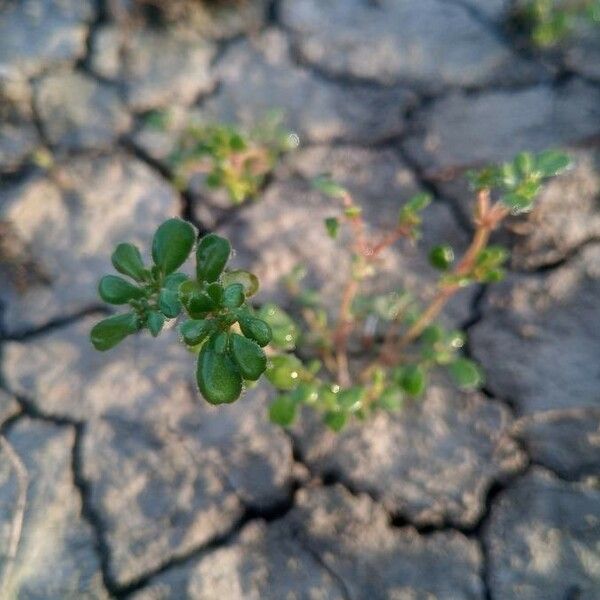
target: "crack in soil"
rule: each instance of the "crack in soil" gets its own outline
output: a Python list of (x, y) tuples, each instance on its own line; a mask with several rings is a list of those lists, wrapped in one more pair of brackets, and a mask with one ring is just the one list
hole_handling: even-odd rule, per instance
[(338, 573), (326, 562), (318, 551), (313, 548), (308, 541), (304, 539), (299, 531), (294, 530), (292, 533), (293, 538), (315, 561), (320, 566), (326, 571), (337, 584), (344, 599), (347, 600), (352, 600), (352, 596), (347, 585), (342, 576)]
[(504, 34), (497, 26), (481, 15), (477, 16), (477, 10), (464, 4), (459, 0), (452, 0), (454, 5), (463, 9), (489, 32), (505, 47), (513, 52), (519, 58), (535, 64), (539, 72), (536, 77), (528, 77), (526, 81), (511, 81), (503, 82), (501, 77), (495, 80), (463, 85), (444, 85), (440, 87), (435, 87), (436, 91), (431, 93), (432, 85), (418, 80), (402, 77), (388, 83), (384, 83), (371, 77), (335, 72), (304, 57), (299, 43), (302, 33), (297, 32), (282, 22), (278, 15), (276, 25), (286, 36), (289, 42), (291, 60), (297, 67), (307, 70), (317, 79), (344, 87), (362, 85), (381, 90), (391, 90), (395, 88), (403, 88), (414, 93), (442, 97), (453, 92), (461, 91), (472, 94), (494, 91), (519, 91), (532, 86), (550, 82), (554, 73), (559, 70), (555, 65), (545, 65), (536, 54), (528, 54), (514, 45), (511, 39)]
[(55, 317), (42, 325), (20, 330), (12, 333), (7, 333), (4, 328), (0, 328), (0, 342), (7, 341), (13, 341), (20, 342), (27, 341), (52, 332), (75, 323), (84, 318), (90, 316), (106, 316), (112, 314), (104, 304), (94, 303), (68, 315)]
[(116, 598), (125, 598), (148, 585), (155, 578), (173, 568), (201, 558), (221, 548), (228, 546), (246, 525), (254, 521), (262, 521), (268, 524), (282, 519), (295, 507), (295, 497), (300, 486), (293, 482), (288, 498), (266, 507), (254, 507), (247, 504), (243, 513), (227, 531), (183, 553), (175, 555), (159, 566), (137, 577), (126, 584), (116, 585), (113, 589), (113, 593)]
[(83, 475), (83, 466), (82, 445), (86, 425), (82, 423), (74, 424), (75, 432), (75, 440), (72, 453), (72, 461), (71, 465), (74, 484), (79, 493), (82, 507), (81, 513), (82, 517), (89, 525), (93, 533), (95, 551), (100, 563), (100, 569), (104, 586), (113, 597), (118, 597), (118, 587), (111, 574), (110, 564), (111, 560), (111, 552), (105, 534), (105, 529), (100, 516), (93, 507), (91, 500), (91, 488), (90, 484)]
[[(6, 432), (23, 418), (27, 417), (74, 428), (75, 436), (71, 465), (74, 483), (82, 501), (82, 516), (92, 528), (96, 552), (100, 560), (103, 583), (113, 598), (124, 598), (147, 585), (154, 578), (170, 569), (201, 557), (230, 544), (243, 527), (255, 519), (271, 523), (283, 518), (294, 508), (297, 491), (309, 485), (333, 486), (339, 484), (354, 496), (367, 494), (376, 505), (383, 506), (375, 492), (357, 488), (337, 472), (316, 473), (305, 461), (294, 436), (288, 432), (294, 460), (311, 474), (306, 484), (293, 480), (289, 497), (267, 508), (246, 506), (243, 515), (224, 533), (168, 561), (125, 585), (117, 584), (110, 572), (111, 549), (106, 539), (106, 528), (91, 501), (91, 485), (83, 475), (82, 444), (86, 426), (83, 422), (44, 413), (30, 400), (13, 393), (21, 409), (0, 424), (0, 431)], [(482, 552), (481, 578), (486, 600), (491, 600), (493, 596), (490, 578), (489, 550), (483, 534), (498, 496), (533, 467), (542, 467), (564, 481), (547, 466), (533, 461), (524, 447), (515, 439), (528, 459), (523, 468), (505, 479), (492, 481), (486, 493), (483, 514), (474, 525), (466, 527), (447, 522), (437, 525), (416, 525), (404, 515), (387, 513), (392, 527), (413, 527), (424, 536), (439, 531), (456, 531), (476, 540)], [(418, 90), (418, 86), (399, 83), (392, 86), (380, 84), (369, 79), (331, 73), (325, 69), (304, 59), (294, 39), (298, 35), (280, 22), (280, 5), (278, 0), (272, 0), (267, 8), (266, 26), (278, 26), (289, 40), (292, 61), (300, 68), (306, 69), (317, 79), (343, 87), (367, 85), (373, 89), (387, 89), (405, 87), (408, 92)], [(435, 181), (407, 153), (401, 143), (406, 134), (399, 134), (383, 141), (363, 144), (335, 140), (322, 145), (332, 147), (337, 144), (372, 149), (394, 147), (421, 187), (448, 205), (461, 228), (468, 232), (472, 229), (464, 213), (444, 197)], [(504, 85), (500, 83), (477, 86), (447, 87), (435, 94), (421, 93), (414, 105), (406, 109), (404, 116), (408, 126), (414, 126), (419, 112), (456, 91), (471, 95), (504, 91), (521, 91), (541, 84), (529, 82), (521, 84)], [(92, 305), (70, 315), (56, 318), (41, 326), (10, 334), (0, 331), (0, 341), (26, 341), (73, 323), (89, 315), (108, 314), (103, 305)], [(459, 0), (451, 0), (454, 4), (463, 8), (500, 39), (508, 44), (518, 56), (534, 62), (547, 72), (543, 57), (520, 46), (516, 38), (483, 15), (478, 9)], [(105, 19), (104, 1), (97, 0), (97, 18), (88, 27), (85, 55), (73, 65), (104, 85), (119, 85), (114, 81), (100, 77), (89, 68), (93, 38)], [(130, 154), (147, 165), (173, 188), (170, 171), (159, 161), (155, 160), (125, 136), (117, 143)], [(599, 238), (590, 238), (568, 252), (565, 256), (532, 269), (514, 272), (543, 273), (560, 267), (576, 257), (587, 245), (598, 242)], [(461, 327), (468, 333), (483, 317), (483, 303), (487, 289), (483, 285), (474, 297), (469, 317)], [(575, 78), (597, 87), (600, 83), (564, 66), (562, 61), (550, 84), (554, 89)], [(210, 229), (194, 218), (193, 205), (199, 199), (186, 190), (178, 193), (181, 200), (181, 215), (194, 223), (202, 235)], [(297, 541), (336, 581), (345, 599), (352, 597), (344, 580), (323, 561), (322, 557), (298, 536)], [(243, 38), (241, 34), (216, 43), (216, 51), (209, 67), (214, 69), (231, 46)], [(33, 96), (32, 122), (43, 144), (50, 147)], [(225, 210), (217, 220), (216, 228), (226, 225), (251, 202)], [(518, 417), (515, 401), (507, 398), (500, 398), (484, 387), (481, 392), (487, 398), (507, 405), (514, 419)], [(27, 162), (23, 163), (12, 176), (16, 182), (32, 171)], [(200, 94), (193, 104), (200, 104), (220, 89), (218, 80), (213, 91)], [(275, 180), (272, 173), (261, 193)], [(471, 357), (471, 348), (467, 342), (464, 353)]]
[(511, 267), (510, 272), (518, 274), (529, 275), (542, 275), (561, 268), (565, 266), (572, 261), (577, 260), (587, 247), (600, 243), (600, 236), (592, 235), (571, 248), (565, 251), (563, 255), (558, 258), (546, 262), (542, 262), (538, 265), (530, 268), (524, 267)]

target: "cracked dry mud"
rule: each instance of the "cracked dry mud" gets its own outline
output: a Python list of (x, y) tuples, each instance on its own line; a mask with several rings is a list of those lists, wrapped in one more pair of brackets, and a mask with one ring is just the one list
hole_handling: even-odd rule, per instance
[[(123, 18), (124, 1), (3, 0), (0, 13), (0, 222), (9, 222), (13, 264), (0, 255), (0, 597), (10, 599), (176, 599), (597, 600), (600, 596), (600, 117), (599, 37), (586, 29), (553, 53), (530, 52), (507, 26), (511, 0), (429, 0), (411, 3), (389, 0), (249, 0), (236, 7), (196, 8), (181, 22), (159, 28)], [(231, 236), (238, 265), (253, 268), (264, 282), (259, 301), (289, 302), (276, 281), (297, 262), (306, 262), (311, 283), (323, 285), (333, 307), (345, 257), (320, 229), (332, 206), (310, 190), (309, 179), (326, 169), (351, 189), (365, 208), (369, 228), (388, 222), (410, 195), (419, 190), (435, 191), (420, 244), (384, 255), (385, 280), (370, 282), (371, 289), (412, 287), (435, 276), (424, 259), (428, 246), (445, 239), (459, 249), (468, 244), (468, 192), (462, 176), (469, 167), (552, 146), (569, 150), (576, 162), (572, 171), (549, 185), (529, 219), (514, 221), (500, 238), (514, 251), (507, 281), (483, 292), (458, 295), (444, 316), (451, 325), (469, 325), (469, 353), (484, 365), (488, 379), (483, 393), (462, 394), (440, 378), (422, 401), (334, 436), (308, 415), (289, 432), (266, 421), (269, 388), (260, 384), (230, 408), (211, 408), (195, 394), (193, 357), (176, 344), (173, 329), (157, 340), (131, 338), (109, 354), (93, 352), (87, 338), (92, 323), (102, 315), (94, 284), (109, 268), (114, 244), (128, 239), (146, 248), (157, 223), (174, 214), (193, 218), (199, 227)], [(277, 108), (302, 143), (276, 170), (258, 201), (235, 210), (197, 184), (182, 196), (169, 181), (167, 157), (186, 121), (234, 120), (248, 125)], [(27, 472), (26, 500), (16, 556), (9, 549), (23, 483), (15, 455)], [(172, 129), (157, 132), (144, 118), (151, 109), (171, 109)], [(51, 168), (42, 167), (48, 149), (55, 160)]]

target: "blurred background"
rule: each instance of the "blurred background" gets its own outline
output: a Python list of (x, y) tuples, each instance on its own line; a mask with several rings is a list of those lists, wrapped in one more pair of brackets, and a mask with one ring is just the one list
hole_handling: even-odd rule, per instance
[[(0, 598), (5, 599), (411, 599), (595, 600), (600, 593), (600, 4), (590, 0), (0, 0)], [(193, 357), (178, 345), (173, 329), (156, 340), (134, 335), (109, 354), (92, 350), (89, 328), (108, 311), (97, 296), (97, 280), (109, 270), (114, 245), (126, 240), (147, 249), (157, 226), (172, 215), (191, 220), (201, 233), (215, 231), (233, 241), (235, 265), (255, 271), (263, 284), (256, 302), (288, 302), (280, 281), (300, 262), (333, 310), (347, 255), (323, 230), (332, 208), (309, 182), (326, 171), (353, 193), (370, 227), (385, 226), (408, 198), (423, 190), (433, 195), (419, 244), (390, 252), (378, 287), (418, 291), (437, 277), (424, 258), (433, 244), (448, 240), (459, 250), (469, 243), (472, 196), (464, 176), (468, 169), (512, 159), (518, 151), (567, 150), (575, 164), (567, 174), (550, 182), (530, 215), (513, 221), (498, 239), (512, 248), (506, 281), (457, 296), (446, 310), (445, 323), (468, 330), (468, 353), (483, 365), (487, 382), (482, 392), (460, 393), (440, 379), (421, 401), (334, 434), (309, 415), (287, 431), (267, 422), (269, 389), (261, 383), (227, 408), (210, 407), (195, 391)], [(257, 158), (248, 173), (230, 158), (238, 136)]]

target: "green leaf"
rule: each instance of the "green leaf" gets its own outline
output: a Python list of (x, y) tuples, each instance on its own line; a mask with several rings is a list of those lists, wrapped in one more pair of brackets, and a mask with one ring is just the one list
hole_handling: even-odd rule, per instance
[(297, 415), (297, 404), (289, 394), (281, 394), (273, 401), (269, 408), (269, 420), (275, 424), (285, 427), (292, 425)]
[(512, 189), (518, 182), (519, 180), (513, 163), (505, 163), (499, 167), (498, 184), (502, 184), (506, 189)]
[(220, 307), (223, 305), (224, 297), (224, 291), (223, 286), (216, 282), (213, 282), (207, 286), (206, 291), (209, 296), (213, 301), (216, 307)]
[(181, 304), (179, 300), (179, 296), (177, 292), (164, 288), (160, 290), (158, 302), (160, 311), (168, 318), (174, 318), (178, 316), (181, 311)]
[(502, 246), (496, 245), (492, 245), (480, 251), (476, 258), (476, 265), (478, 266), (495, 267), (500, 266), (505, 263), (509, 256), (509, 251)]
[(239, 371), (227, 353), (218, 353), (208, 344), (201, 349), (198, 357), (196, 377), (199, 389), (204, 398), (210, 403), (215, 405), (234, 402), (240, 396), (242, 389), (242, 378)]
[(313, 405), (319, 400), (318, 384), (312, 381), (301, 381), (295, 389), (291, 391), (291, 395), (295, 402), (302, 404)]
[(569, 168), (571, 165), (570, 157), (566, 154), (559, 151), (550, 150), (540, 153), (535, 160), (535, 168), (545, 177), (549, 177), (557, 175)]
[[(189, 279), (179, 284), (178, 291), (181, 302), (186, 306), (193, 297), (203, 293), (203, 286), (199, 282)], [(165, 281), (169, 278), (165, 278)]]
[(485, 283), (495, 283), (499, 282), (503, 280), (505, 276), (505, 270), (500, 268), (496, 269), (488, 269), (482, 276), (480, 280)]
[(442, 271), (448, 270), (454, 261), (454, 253), (453, 249), (450, 245), (444, 244), (446, 245), (439, 245), (432, 248), (429, 254), (429, 263), (435, 268)]
[(369, 315), (374, 315), (386, 321), (390, 321), (396, 319), (400, 313), (406, 308), (409, 301), (408, 295), (395, 292), (391, 292), (380, 295), (357, 296), (352, 305), (353, 314), (357, 315), (360, 318), (364, 318)]
[(303, 366), (300, 360), (293, 355), (286, 354), (271, 357), (266, 371), (266, 377), (274, 387), (280, 390), (288, 391), (294, 389), (300, 381), (300, 377), (303, 371)]
[(312, 184), (315, 189), (328, 196), (332, 198), (341, 198), (347, 193), (344, 187), (330, 179), (327, 175), (321, 175), (312, 180)]
[(448, 273), (450, 274), (444, 275), (440, 280), (441, 285), (455, 285), (462, 288), (467, 286), (473, 283), (474, 279), (470, 276), (463, 275), (459, 275), (452, 273)]
[(244, 288), (245, 297), (250, 297), (257, 293), (259, 286), (258, 278), (253, 274), (247, 271), (241, 270), (226, 271), (222, 276), (222, 282), (224, 286), (227, 286), (236, 283), (240, 283)]
[(187, 274), (180, 272), (175, 272), (170, 274), (164, 279), (163, 283), (163, 287), (173, 291), (178, 292), (181, 284), (189, 280), (189, 276)]
[(194, 294), (187, 302), (186, 308), (190, 316), (195, 319), (200, 318), (213, 311), (217, 308), (212, 298), (207, 294), (201, 291), (200, 293)]
[(434, 324), (429, 326), (423, 330), (423, 332), (420, 337), (420, 340), (424, 343), (428, 345), (433, 345), (442, 341), (444, 338), (445, 333), (442, 327)]
[(542, 187), (540, 181), (536, 178), (532, 178), (534, 179), (529, 179), (521, 183), (516, 190), (516, 193), (520, 195), (524, 199), (528, 199), (531, 203), (535, 200), (539, 193)]
[(409, 365), (403, 368), (400, 380), (400, 384), (403, 390), (410, 396), (415, 397), (422, 395), (426, 386), (426, 375), (424, 369), (418, 365)]
[(340, 225), (338, 219), (334, 217), (330, 217), (325, 219), (324, 223), (328, 234), (332, 239), (336, 239), (338, 236)]
[(160, 332), (161, 331), (165, 321), (164, 315), (157, 311), (153, 310), (148, 313), (147, 324), (149, 330), (153, 337), (157, 337)]
[(491, 165), (477, 171), (469, 171), (466, 175), (472, 187), (476, 190), (490, 189), (498, 186), (501, 181), (502, 176), (499, 167)]
[(185, 343), (190, 346), (195, 346), (202, 342), (213, 330), (214, 326), (212, 322), (208, 320), (199, 320), (191, 319), (182, 323), (179, 329)]
[(115, 269), (119, 272), (130, 277), (139, 282), (145, 280), (146, 273), (140, 251), (135, 245), (127, 243), (119, 243), (111, 257), (111, 261)]
[(414, 213), (418, 213), (422, 211), (430, 204), (432, 200), (432, 196), (426, 192), (422, 192), (413, 196), (406, 202), (402, 208), (405, 211)]
[(267, 361), (265, 353), (259, 345), (243, 336), (233, 333), (230, 336), (230, 354), (234, 361), (237, 365), (243, 378), (252, 381), (258, 380), (267, 367)]
[(294, 350), (299, 334), (299, 329), (289, 315), (279, 307), (273, 304), (265, 304), (258, 312), (258, 316), (270, 326), (272, 333), (272, 344), (276, 347), (285, 350)]
[(322, 385), (318, 389), (318, 406), (325, 410), (334, 412), (339, 410), (338, 400), (339, 386), (336, 384), (327, 383)]
[(483, 383), (484, 379), (482, 371), (477, 364), (470, 360), (465, 358), (460, 358), (449, 365), (449, 371), (456, 384), (461, 388), (466, 389), (478, 389)]
[(415, 238), (420, 236), (419, 226), (422, 220), (421, 211), (427, 206), (428, 206), (432, 199), (430, 195), (426, 193), (421, 193), (412, 197), (409, 201), (404, 204), (400, 210), (398, 220), (399, 224), (404, 227), (410, 227), (411, 235)]
[(244, 139), (241, 134), (236, 132), (232, 134), (229, 143), (230, 148), (235, 151), (242, 151), (246, 149), (247, 145), (246, 141)]
[(362, 406), (365, 394), (365, 388), (357, 385), (347, 389), (341, 390), (337, 395), (338, 406), (342, 409), (351, 413), (357, 411), (362, 408)]
[(358, 206), (354, 205), (349, 207), (348, 207), (344, 210), (344, 214), (346, 217), (353, 218), (359, 216), (362, 212), (362, 208)]
[(244, 286), (240, 283), (233, 283), (224, 288), (223, 303), (224, 306), (231, 309), (240, 307), (244, 303), (245, 299)]
[(533, 201), (528, 197), (516, 192), (510, 192), (503, 195), (501, 200), (506, 206), (510, 208), (513, 214), (519, 214), (529, 212), (533, 206)]
[(324, 416), (324, 423), (332, 430), (337, 433), (342, 430), (345, 426), (348, 418), (347, 413), (340, 411), (332, 412), (327, 412)]
[(210, 188), (216, 188), (220, 187), (223, 182), (222, 179), (222, 174), (221, 170), (216, 170), (207, 174), (205, 181), (206, 185)]
[(99, 322), (92, 329), (90, 335), (91, 341), (95, 349), (101, 351), (105, 351), (112, 348), (122, 341), (125, 337), (138, 331), (140, 326), (139, 319), (135, 313), (127, 313), (110, 317)]
[(183, 264), (189, 255), (195, 240), (195, 232), (193, 227), (188, 223), (180, 219), (173, 218), (166, 221), (159, 226), (154, 236), (152, 246), (152, 258), (163, 274), (167, 275), (173, 272)]
[(217, 280), (221, 274), (229, 258), (231, 251), (231, 246), (229, 241), (215, 234), (208, 234), (201, 239), (197, 246), (196, 255), (197, 265), (196, 267), (198, 280), (202, 281), (213, 282)]
[(401, 409), (403, 405), (403, 395), (401, 389), (394, 386), (390, 386), (383, 390), (380, 396), (377, 400), (376, 405), (377, 407), (391, 412), (396, 411)]
[(513, 163), (514, 167), (521, 177), (528, 177), (532, 173), (535, 164), (534, 160), (534, 156), (529, 152), (521, 152), (516, 155)]
[(261, 319), (250, 316), (245, 316), (240, 319), (239, 323), (243, 334), (248, 338), (252, 339), (261, 346), (265, 346), (272, 340), (272, 331), (269, 325)]
[(139, 299), (145, 297), (145, 291), (122, 278), (114, 275), (106, 275), (100, 280), (98, 289), (100, 297), (106, 302), (117, 305), (125, 304), (132, 300)]
[(227, 351), (229, 347), (230, 337), (228, 332), (224, 331), (217, 331), (211, 336), (209, 340), (209, 344), (218, 354), (222, 354)]

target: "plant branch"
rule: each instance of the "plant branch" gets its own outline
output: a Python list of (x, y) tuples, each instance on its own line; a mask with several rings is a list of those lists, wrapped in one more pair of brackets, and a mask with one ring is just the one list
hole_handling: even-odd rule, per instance
[(382, 239), (372, 247), (372, 256), (375, 257), (379, 255), (383, 250), (391, 246), (403, 237), (411, 237), (411, 228), (405, 225), (399, 225), (398, 227), (384, 235)]
[[(344, 388), (351, 384), (351, 379), (349, 371), (347, 351), (347, 343), (353, 327), (352, 304), (360, 288), (360, 282), (363, 276), (351, 273), (343, 289), (338, 320), (333, 336), (335, 348), (337, 379)], [(352, 246), (354, 254), (358, 259), (363, 261), (365, 265), (373, 262), (383, 250), (391, 246), (402, 237), (407, 237), (411, 235), (411, 228), (405, 225), (400, 225), (386, 234), (376, 243), (371, 243), (367, 240), (362, 212), (358, 211), (346, 216), (353, 233), (353, 241)], [(347, 210), (355, 207), (352, 196), (345, 190), (341, 198), (343, 206)]]
[[(348, 364), (347, 347), (347, 342), (353, 328), (352, 304), (360, 286), (351, 266), (348, 278), (343, 289), (337, 323), (333, 333), (333, 339), (335, 350), (335, 358), (338, 382), (344, 387), (350, 386), (351, 381)], [(368, 252), (368, 246), (366, 238), (364, 222), (361, 211), (354, 214), (345, 214), (351, 228), (353, 236), (352, 245), (353, 253), (358, 257), (364, 257)], [(341, 198), (343, 207), (347, 211), (355, 206), (352, 196), (345, 190)]]
[[(326, 340), (327, 336), (327, 328), (319, 324), (312, 311), (304, 308), (302, 315), (310, 331), (318, 336), (318, 337)], [(337, 363), (330, 347), (324, 344), (322, 347), (317, 348), (319, 355), (325, 366), (332, 374), (335, 374), (337, 370)]]
[[(478, 192), (474, 220), (476, 228), (472, 241), (463, 257), (451, 273), (456, 278), (467, 276), (473, 270), (478, 256), (487, 246), (491, 233), (508, 214), (508, 209), (500, 203), (490, 204), (490, 189), (484, 189)], [(398, 342), (397, 348), (401, 349), (416, 339), (439, 315), (446, 304), (462, 286), (458, 283), (447, 283), (441, 282), (438, 291), (426, 309)]]

